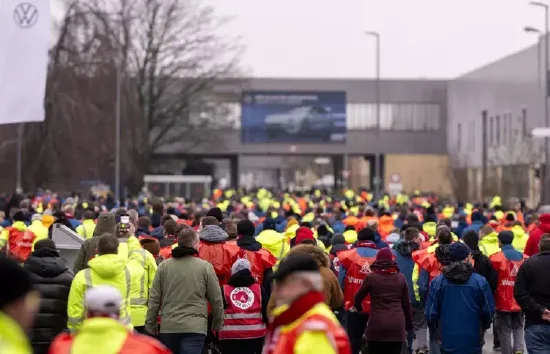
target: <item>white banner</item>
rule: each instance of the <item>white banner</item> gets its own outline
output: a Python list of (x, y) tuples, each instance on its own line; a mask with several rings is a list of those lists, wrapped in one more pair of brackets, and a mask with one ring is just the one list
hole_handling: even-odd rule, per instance
[(51, 23), (50, 18), (50, 0), (0, 0), (0, 124), (4, 124), (28, 122), (38, 122), (45, 120), (44, 101), (46, 84)]

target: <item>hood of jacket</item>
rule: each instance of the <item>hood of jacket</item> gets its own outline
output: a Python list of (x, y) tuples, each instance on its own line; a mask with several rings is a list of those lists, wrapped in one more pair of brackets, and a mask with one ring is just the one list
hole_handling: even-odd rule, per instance
[(151, 231), (150, 236), (151, 236), (159, 240), (163, 238), (164, 236), (164, 227), (162, 226), (160, 226)]
[(466, 283), (474, 271), (474, 270), (471, 264), (464, 262), (453, 262), (443, 268), (442, 272), (446, 278), (450, 281), (454, 283), (462, 284)]
[(16, 221), (10, 226), (13, 228), (19, 231), (25, 231), (27, 229), (27, 225), (22, 221)]
[(425, 222), (422, 227), (422, 231), (426, 232), (426, 233), (430, 238), (435, 237), (437, 227), (437, 223), (431, 221), (429, 222)]
[(55, 250), (47, 248), (42, 248), (32, 253), (24, 264), (24, 268), (37, 275), (44, 278), (53, 278), (65, 272), (69, 269), (67, 263), (64, 259), (60, 258), (59, 253)]
[(92, 259), (88, 263), (89, 267), (97, 273), (103, 278), (112, 278), (124, 272), (124, 269), (126, 265), (126, 261), (119, 255), (108, 254), (106, 255), (99, 255)]
[(491, 244), (498, 244), (498, 236), (497, 232), (494, 232), (493, 230), (493, 232), (485, 236), (481, 239), (479, 240), (479, 244), (484, 244), (482, 245)]
[(396, 243), (393, 248), (396, 252), (403, 256), (411, 256), (413, 252), (419, 249), (420, 249), (420, 245), (418, 243), (414, 242), (406, 241), (401, 241), (403, 242)]
[(212, 243), (221, 243), (227, 240), (228, 236), (226, 232), (220, 227), (217, 225), (209, 225), (200, 230), (199, 232), (199, 236), (201, 240)]
[(538, 228), (545, 233), (550, 233), (550, 214), (542, 214), (539, 219), (540, 223), (539, 222)]
[(315, 245), (304, 244), (300, 244), (290, 249), (287, 255), (294, 254), (306, 254), (312, 257), (316, 261), (319, 266), (324, 267), (329, 267), (329, 260), (327, 255), (322, 249)]
[(269, 247), (278, 245), (282, 242), (286, 241), (286, 237), (282, 235), (274, 230), (263, 230), (256, 238), (256, 240), (262, 244), (265, 248), (269, 248)]
[(284, 233), (284, 234), (288, 241), (289, 240), (295, 237), (297, 229), (300, 227), (298, 224), (288, 226)]
[(351, 244), (355, 243), (357, 240), (358, 235), (356, 231), (354, 230), (348, 230), (343, 233), (343, 234), (346, 243)]
[(523, 227), (519, 225), (514, 225), (511, 230), (513, 233), (515, 238), (519, 238), (528, 237)]
[(254, 237), (255, 236), (246, 236), (244, 235), (238, 238), (237, 238), (236, 242), (239, 247), (243, 249), (251, 251), (256, 252), (262, 249), (262, 244), (257, 241)]

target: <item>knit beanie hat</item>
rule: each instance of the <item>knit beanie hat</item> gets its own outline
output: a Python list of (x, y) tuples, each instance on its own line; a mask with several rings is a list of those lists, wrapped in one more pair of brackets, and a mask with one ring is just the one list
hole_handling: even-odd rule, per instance
[(232, 266), (231, 271), (231, 273), (232, 275), (239, 272), (239, 271), (246, 270), (251, 270), (251, 265), (249, 261), (245, 258), (240, 258), (236, 260)]
[(345, 243), (345, 238), (342, 233), (338, 233), (334, 235), (331, 240), (331, 244), (334, 246), (335, 245), (340, 245), (338, 244), (344, 245)]
[(502, 245), (508, 245), (512, 244), (514, 237), (514, 235), (512, 231), (502, 231), (498, 234), (498, 238)]
[(393, 259), (393, 255), (390, 249), (388, 248), (383, 248), (379, 250), (376, 255), (376, 260), (379, 261), (392, 261)]
[(449, 247), (449, 251), (450, 259), (452, 262), (456, 262), (465, 260), (469, 255), (471, 252), (470, 248), (467, 245), (460, 242), (452, 243)]
[(0, 311), (2, 311), (4, 307), (23, 297), (33, 290), (33, 284), (28, 272), (16, 262), (8, 258), (0, 258), (0, 283), (10, 286), (3, 286), (0, 292)]
[(93, 236), (97, 236), (106, 233), (113, 235), (115, 235), (116, 223), (116, 218), (114, 214), (106, 212), (104, 212), (99, 215), (96, 226), (93, 233)]
[(237, 231), (238, 235), (250, 236), (254, 236), (255, 232), (255, 227), (253, 222), (249, 220), (242, 220), (237, 223)]
[(375, 233), (372, 229), (368, 228), (362, 228), (358, 233), (357, 239), (361, 241), (370, 241), (374, 242), (375, 240)]

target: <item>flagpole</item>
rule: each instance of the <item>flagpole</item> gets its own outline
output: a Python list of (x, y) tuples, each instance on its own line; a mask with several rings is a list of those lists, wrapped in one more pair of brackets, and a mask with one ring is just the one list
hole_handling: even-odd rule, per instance
[(22, 191), (22, 159), (23, 139), (23, 135), (24, 123), (19, 123), (17, 126), (17, 150), (16, 173), (16, 192), (19, 192), (18, 193)]

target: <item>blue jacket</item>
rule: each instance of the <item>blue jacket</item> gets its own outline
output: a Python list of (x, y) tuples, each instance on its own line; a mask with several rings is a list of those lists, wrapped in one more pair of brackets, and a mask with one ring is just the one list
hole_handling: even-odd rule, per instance
[(481, 221), (475, 220), (477, 221), (473, 221), (471, 225), (463, 229), (461, 234), (459, 235), (461, 239), (463, 239), (465, 234), (469, 231), (473, 230), (474, 231), (478, 233), (479, 233), (479, 231), (484, 225), (483, 221)]
[(412, 258), (412, 254), (409, 254), (409, 252), (402, 249), (403, 242), (396, 244), (392, 250), (392, 252), (398, 265), (400, 271), (405, 277), (408, 287), (409, 296), (412, 306), (416, 308), (420, 308), (421, 304), (417, 301), (414, 293), (413, 282), (412, 277), (415, 263)]
[[(372, 248), (366, 247), (358, 247), (354, 249), (356, 250), (356, 252), (362, 257), (376, 257), (376, 255), (378, 251)], [(346, 276), (347, 270), (342, 266), (340, 266), (340, 269), (338, 274), (338, 278), (340, 285), (343, 290), (344, 287), (344, 281)]]
[(386, 242), (382, 241), (382, 239), (381, 235), (377, 232), (375, 234), (375, 239), (374, 243), (375, 243), (377, 248), (380, 249), (385, 248), (389, 248), (389, 246)]
[(465, 229), (469, 227), (466, 221), (459, 221), (458, 226), (452, 230), (456, 235), (462, 239), (463, 237), (462, 233), (464, 230)]
[(425, 309), (425, 314), (429, 323), (440, 330), (442, 344), (441, 349), (447, 353), (466, 354), (479, 354), (482, 350), (482, 332), (490, 326), (495, 310), (495, 304), (491, 289), (484, 277), (472, 272), (465, 284), (448, 279), (447, 275), (440, 275), (432, 281)]
[(331, 226), (335, 234), (338, 233), (343, 233), (345, 230), (346, 225), (341, 221), (334, 221)]

